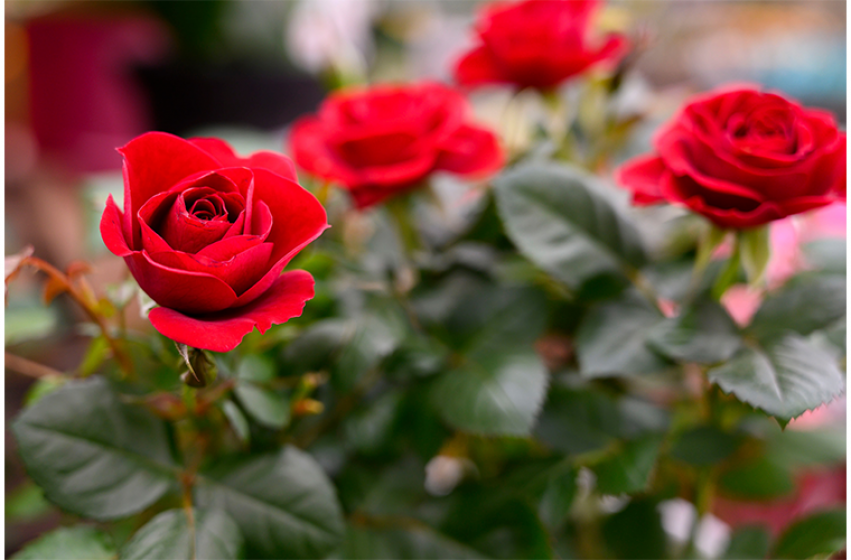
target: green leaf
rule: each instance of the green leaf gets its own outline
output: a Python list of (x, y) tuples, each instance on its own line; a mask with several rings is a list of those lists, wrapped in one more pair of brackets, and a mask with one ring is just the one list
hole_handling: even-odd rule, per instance
[(354, 327), (351, 322), (343, 319), (327, 319), (314, 324), (297, 338), (288, 344), (283, 354), (285, 363), (290, 374), (296, 375), (328, 368), (346, 340), (351, 336)]
[(237, 366), (236, 375), (239, 380), (252, 382), (260, 384), (266, 383), (272, 381), (275, 377), (275, 365), (273, 361), (263, 356), (253, 354), (243, 357)]
[(446, 326), (461, 354), (457, 358), (461, 365), (440, 375), (433, 389), (433, 402), (446, 422), (459, 429), (483, 434), (527, 436), (543, 403), (549, 376), (547, 369), (531, 345), (542, 332), (546, 322), (546, 301), (538, 291), (526, 289), (488, 289), (465, 300), (446, 321)]
[(62, 387), (69, 379), (62, 375), (46, 375), (37, 379), (28, 390), (23, 403), (28, 407), (34, 405), (38, 400)]
[(658, 559), (668, 557), (667, 550), (667, 537), (662, 525), (661, 517), (655, 500), (649, 499), (633, 499), (625, 508), (606, 519), (602, 525), (602, 537), (606, 545), (613, 554), (607, 557), (620, 558), (631, 558)]
[(672, 457), (694, 465), (712, 465), (724, 460), (733, 454), (741, 444), (743, 437), (725, 432), (713, 426), (699, 426), (681, 434), (674, 443), (670, 452)]
[(243, 538), (236, 524), (221, 510), (193, 510), (194, 522), (194, 532), (189, 523), (187, 512), (181, 509), (172, 509), (159, 514), (142, 527), (123, 548), (120, 556), (120, 560), (143, 560), (158, 559), (181, 560), (207, 559), (226, 560), (239, 558), (243, 544)]
[(832, 400), (844, 391), (844, 377), (832, 356), (797, 335), (789, 334), (772, 343), (766, 349), (747, 348), (740, 351), (727, 364), (708, 370), (708, 378), (724, 391), (733, 394), (739, 399), (774, 416), (783, 424), (805, 412)]
[(287, 447), (278, 454), (255, 457), (230, 466), (224, 465), (199, 477), (196, 491), (198, 508), (218, 508), (227, 511), (239, 527), (246, 540), (246, 547), (251, 557), (274, 558), (322, 558), (338, 545), (343, 535), (344, 525), (341, 511), (333, 487), (318, 464), (307, 454), (293, 447)]
[(794, 490), (795, 486), (791, 473), (785, 465), (781, 465), (763, 456), (753, 461), (725, 469), (719, 478), (719, 487), (725, 495), (742, 500), (764, 500), (788, 495)]
[(494, 435), (528, 435), (543, 402), (548, 381), (548, 373), (537, 353), (530, 351), (503, 352), (481, 357), (475, 362), (469, 362), (442, 375), (434, 388), (434, 401), (444, 419), (455, 428), (476, 433)]
[(535, 433), (536, 437), (549, 446), (558, 451), (569, 454), (580, 454), (605, 448), (611, 444), (621, 435), (622, 429), (621, 413), (615, 401), (600, 392), (588, 390), (582, 391), (554, 385), (549, 392), (548, 399), (540, 418)]
[(667, 362), (647, 346), (647, 337), (653, 327), (662, 322), (663, 318), (660, 312), (652, 307), (644, 298), (632, 292), (628, 292), (618, 300), (597, 305), (590, 310), (581, 323), (576, 338), (576, 349), (581, 374), (588, 378), (623, 376), (659, 371), (667, 367)]
[(674, 360), (704, 364), (711, 364), (727, 361), (742, 344), (736, 324), (720, 304), (711, 300), (700, 300), (676, 317), (665, 320), (653, 327), (647, 337), (648, 344), (657, 351)]
[(766, 441), (766, 455), (776, 463), (789, 466), (839, 465), (846, 461), (846, 435), (844, 427), (829, 427), (803, 431), (795, 430), (787, 430), (779, 431)]
[(43, 491), (30, 480), (26, 480), (12, 490), (7, 493), (5, 500), (5, 518), (7, 524), (36, 519), (48, 513), (53, 509), (51, 504), (45, 499)]
[(270, 428), (279, 429), (283, 428), (290, 423), (290, 404), (288, 398), (273, 391), (248, 382), (238, 382), (234, 389), (234, 393), (250, 415), (261, 424)]
[(638, 231), (632, 223), (610, 200), (610, 196), (596, 179), (574, 168), (552, 163), (518, 165), (495, 179), (494, 184), (499, 212), (509, 236), (524, 255), (571, 287), (576, 288), (586, 279), (605, 272), (620, 273), (624, 264), (639, 268), (647, 261)]
[(836, 321), (844, 317), (846, 312), (846, 291), (845, 278), (836, 276), (809, 276), (797, 282), (790, 282), (784, 288), (768, 297), (759, 308), (747, 331), (762, 341), (768, 341), (790, 332), (806, 335), (818, 329), (826, 328)]
[(87, 377), (95, 372), (110, 354), (110, 347), (103, 335), (100, 335), (92, 340), (80, 365), (78, 371), (80, 377)]
[(93, 527), (85, 526), (77, 526), (66, 528), (60, 528), (45, 534), (36, 540), (29, 543), (21, 550), (10, 558), (13, 560), (113, 560), (116, 555), (116, 550), (108, 535)]
[(222, 403), (222, 411), (239, 439), (244, 442), (248, 442), (250, 437), (250, 427), (247, 420), (242, 412), (236, 404), (229, 400), (227, 400)]
[(762, 282), (770, 256), (769, 227), (767, 225), (739, 231), (737, 239), (742, 266), (745, 270), (749, 283), (752, 287)]
[(609, 494), (614, 495), (639, 492), (646, 489), (662, 443), (662, 437), (657, 434), (648, 434), (638, 439), (626, 442), (623, 447), (612, 456), (605, 459), (591, 468), (597, 476), (597, 490), (602, 494)]
[(71, 382), (40, 400), (21, 414), (13, 425), (22, 458), (35, 482), (44, 489), (47, 498), (68, 511), (99, 520), (115, 519), (140, 511), (157, 500), (175, 485), (178, 471), (172, 460), (165, 424), (141, 407), (124, 404), (105, 379), (92, 378), (84, 381)]
[(457, 559), (472, 559), (483, 558), (482, 554), (437, 532), (424, 524), (418, 524), (394, 529), (380, 529), (350, 526), (347, 531), (345, 540), (339, 558), (354, 560), (358, 559), (369, 560), (390, 559), (409, 560), (430, 559), (439, 560), (448, 558)]
[(349, 391), (356, 385), (358, 381), (394, 351), (404, 337), (404, 332), (394, 317), (388, 317), (377, 314), (368, 314), (359, 318), (350, 324), (347, 339), (336, 358), (331, 369), (333, 383), (342, 391)]
[(549, 528), (553, 530), (557, 529), (567, 518), (577, 492), (577, 468), (568, 461), (563, 461), (543, 473), (544, 481), (543, 489), (538, 502), (538, 514), (542, 522)]
[(846, 545), (846, 512), (843, 508), (816, 513), (796, 522), (785, 530), (776, 543), (770, 558), (785, 559), (805, 559), (820, 555), (828, 556), (842, 550)]
[(771, 535), (761, 526), (746, 526), (737, 530), (732, 536), (728, 546), (722, 558), (724, 560), (760, 560), (765, 558), (769, 551)]

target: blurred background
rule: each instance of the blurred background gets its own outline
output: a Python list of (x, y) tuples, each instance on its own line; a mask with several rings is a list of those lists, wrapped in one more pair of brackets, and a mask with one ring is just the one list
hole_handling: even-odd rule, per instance
[[(471, 22), (480, 3), (472, 0), (161, 0), (93, 1), (9, 0), (5, 1), (5, 253), (11, 255), (32, 244), (36, 255), (61, 268), (79, 259), (91, 262), (96, 290), (111, 289), (127, 277), (123, 261), (105, 251), (97, 227), (107, 195), (122, 192), (121, 161), (115, 149), (144, 131), (161, 130), (184, 136), (216, 135), (229, 141), (243, 155), (259, 149), (286, 150), (286, 128), (297, 116), (314, 110), (327, 92), (344, 84), (429, 78), (449, 82), (453, 60), (472, 43)], [(846, 2), (832, 0), (706, 1), (612, 0), (601, 13), (597, 27), (627, 32), (635, 46), (617, 103), (619, 111), (636, 116), (640, 123), (621, 156), (646, 151), (649, 136), (689, 94), (729, 82), (749, 82), (780, 90), (806, 105), (830, 109), (844, 128), (846, 116)], [(6, 350), (63, 371), (81, 362), (88, 339), (75, 309), (62, 296), (46, 307), (41, 302), (40, 277), (25, 273), (8, 289), (5, 324)], [(46, 505), (38, 489), (27, 481), (10, 435), (6, 433), (6, 554), (61, 521), (61, 515)], [(845, 466), (841, 463), (830, 473), (804, 473), (808, 500), (845, 501)], [(6, 370), (6, 421), (17, 414), (33, 379)], [(478, 119), (498, 125), (502, 106), (492, 100), (506, 92), (498, 88), (471, 96)], [(830, 422), (844, 427), (844, 402), (798, 424)], [(754, 511), (730, 505), (725, 522), (775, 514), (783, 508)], [(137, 311), (138, 328), (148, 327)], [(846, 231), (842, 206), (841, 235)]]

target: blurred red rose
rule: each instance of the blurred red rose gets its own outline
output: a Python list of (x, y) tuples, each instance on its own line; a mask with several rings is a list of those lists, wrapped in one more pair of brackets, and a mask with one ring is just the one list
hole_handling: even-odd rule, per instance
[(182, 139), (165, 133), (151, 132), (138, 137), (119, 150), (124, 158), (124, 210), (122, 214), (110, 196), (100, 226), (104, 242), (111, 252), (124, 258), (141, 288), (160, 306), (150, 311), (149, 319), (159, 332), (176, 341), (197, 348), (219, 351), (233, 350), (255, 326), (262, 332), (301, 314), (306, 301), (314, 297), (313, 278), (305, 271), (280, 272), (293, 257), (327, 228), (325, 211), (316, 199), (296, 182), (295, 168), (289, 158), (269, 152), (260, 152), (248, 158), (238, 158), (228, 144), (218, 139)]
[(846, 155), (846, 135), (838, 130), (833, 118), (827, 111), (805, 108), (777, 94), (746, 88), (712, 92), (693, 99), (657, 134), (654, 143), (658, 155), (640, 157), (628, 162), (616, 172), (618, 181), (633, 191), (633, 203), (643, 205), (666, 201), (682, 204), (723, 228), (746, 229), (845, 199)]
[(458, 92), (434, 82), (413, 85), (379, 86), (366, 89), (352, 89), (333, 94), (324, 102), (316, 115), (304, 117), (294, 124), (290, 140), (295, 160), (303, 168), (314, 175), (339, 182), (350, 191), (356, 205), (361, 208), (374, 205), (393, 195), (415, 188), (433, 171), (443, 170), (466, 176), (480, 176), (496, 170), (502, 165), (503, 157), (494, 133), (467, 122), (467, 102)]
[(622, 35), (610, 34), (601, 44), (589, 38), (592, 18), (599, 4), (598, 0), (527, 0), (519, 3), (497, 3), (486, 6), (480, 14), (476, 24), (479, 43), (458, 61), (455, 70), (455, 79), (462, 85), (475, 86), (487, 83), (506, 83), (541, 89), (551, 88), (599, 63), (616, 64), (628, 49), (628, 42)]

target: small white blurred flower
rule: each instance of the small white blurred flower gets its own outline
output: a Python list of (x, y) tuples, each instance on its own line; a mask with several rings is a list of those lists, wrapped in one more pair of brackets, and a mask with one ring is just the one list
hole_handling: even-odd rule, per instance
[(437, 455), (430, 460), (425, 468), (426, 473), (425, 488), (430, 494), (437, 496), (443, 496), (447, 495), (460, 483), (468, 469), (474, 468), (472, 464), (469, 460), (461, 458), (443, 455)]

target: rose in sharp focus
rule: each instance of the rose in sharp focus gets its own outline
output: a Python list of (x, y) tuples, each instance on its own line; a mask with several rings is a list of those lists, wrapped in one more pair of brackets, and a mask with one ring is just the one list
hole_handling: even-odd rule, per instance
[(314, 297), (314, 280), (306, 271), (281, 272), (289, 261), (328, 227), (324, 209), (314, 197), (297, 183), (294, 166), (288, 158), (271, 152), (262, 152), (240, 159), (224, 141), (208, 138), (186, 140), (165, 133), (153, 132), (137, 137), (119, 150), (124, 158), (124, 212), (109, 198), (100, 225), (103, 240), (111, 252), (124, 258), (139, 286), (160, 306), (150, 311), (149, 319), (160, 333), (178, 342), (202, 349), (229, 352), (256, 326), (260, 332), (301, 314), (306, 301)]
[(617, 171), (618, 182), (632, 190), (634, 204), (644, 205), (667, 201), (685, 206), (723, 228), (746, 229), (845, 199), (846, 163), (846, 135), (839, 131), (831, 114), (822, 110), (806, 108), (775, 93), (767, 93), (749, 87), (721, 90), (700, 96), (684, 106), (674, 118), (657, 133), (654, 142), (657, 154), (633, 159)]
[(455, 80), (462, 85), (473, 86), (489, 83), (508, 83), (523, 88), (549, 89), (597, 64), (615, 65), (629, 48), (625, 37), (615, 34), (609, 35), (601, 42), (591, 38), (592, 19), (599, 5), (598, 0), (526, 0), (518, 3), (497, 3), (486, 6), (476, 21), (477, 45), (457, 62), (455, 69)]
[(496, 170), (502, 165), (503, 157), (496, 138), (492, 132), (470, 123), (466, 115), (468, 108), (466, 100), (456, 91), (437, 83), (423, 83), (411, 85), (386, 85), (363, 89), (353, 89), (335, 93), (324, 101), (317, 114), (300, 119), (294, 125), (290, 141), (296, 162), (311, 174), (338, 182), (348, 190), (359, 208), (372, 206), (392, 196), (417, 187), (432, 171), (443, 170), (466, 176), (480, 176)]

